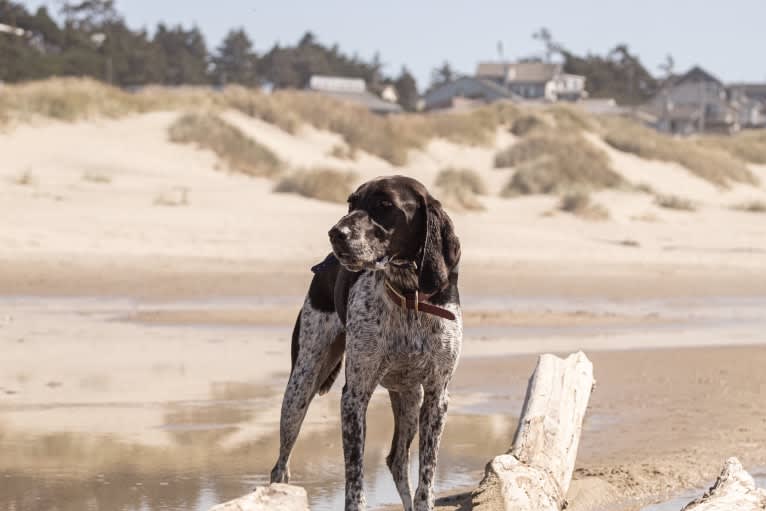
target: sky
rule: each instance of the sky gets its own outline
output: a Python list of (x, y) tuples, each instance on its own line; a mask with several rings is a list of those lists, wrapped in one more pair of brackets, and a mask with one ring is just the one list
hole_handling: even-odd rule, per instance
[[(344, 52), (368, 59), (379, 51), (387, 74), (397, 74), (405, 64), (413, 73), (421, 88), (427, 85), (431, 70), (446, 60), (460, 72), (473, 74), (477, 61), (497, 59), (499, 41), (508, 60), (541, 53), (541, 45), (531, 35), (541, 27), (548, 27), (555, 40), (579, 55), (589, 52), (604, 54), (618, 43), (626, 43), (632, 52), (637, 53), (648, 70), (657, 76), (661, 73), (658, 67), (669, 53), (674, 57), (677, 72), (682, 72), (694, 65), (700, 65), (724, 81), (766, 81), (766, 0), (550, 0), (546, 1), (476, 0), (391, 0), (370, 2), (361, 0), (268, 1), (254, 0), (117, 0), (117, 6), (131, 27), (152, 29), (161, 21), (171, 24), (197, 25), (204, 32), (209, 47), (216, 47), (231, 27), (243, 27), (249, 34), (258, 52), (263, 53), (276, 43), (293, 44), (309, 29), (323, 44), (337, 43)], [(27, 0), (22, 2), (31, 9), (45, 3), (55, 13), (60, 0)]]

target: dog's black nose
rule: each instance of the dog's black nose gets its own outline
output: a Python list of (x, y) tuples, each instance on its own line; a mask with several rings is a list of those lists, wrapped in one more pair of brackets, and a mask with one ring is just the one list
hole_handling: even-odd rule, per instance
[(346, 233), (341, 230), (337, 227), (333, 227), (328, 233), (331, 243), (336, 243), (346, 241), (347, 237)]

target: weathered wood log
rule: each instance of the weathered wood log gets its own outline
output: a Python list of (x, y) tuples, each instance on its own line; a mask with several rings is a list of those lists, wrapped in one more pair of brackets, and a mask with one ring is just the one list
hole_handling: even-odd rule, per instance
[(286, 484), (273, 483), (267, 486), (258, 487), (252, 493), (228, 502), (214, 506), (210, 511), (308, 511), (307, 493), (302, 487)]
[(565, 499), (572, 476), (585, 412), (594, 383), (592, 363), (581, 351), (564, 359), (548, 354), (542, 355), (530, 380), (522, 413), (512, 447), (508, 453), (496, 457), (486, 466), (484, 478), (473, 496), (474, 510), (501, 509), (509, 511), (561, 511), (565, 506)]
[(737, 458), (731, 457), (725, 463), (723, 469), (713, 486), (701, 497), (686, 505), (681, 511), (766, 511), (766, 489), (758, 489), (752, 476), (746, 472)]

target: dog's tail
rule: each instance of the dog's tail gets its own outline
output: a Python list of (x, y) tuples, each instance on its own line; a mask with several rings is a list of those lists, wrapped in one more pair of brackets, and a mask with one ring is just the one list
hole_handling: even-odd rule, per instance
[(320, 374), (320, 384), (318, 392), (320, 396), (326, 394), (331, 388), (337, 378), (342, 366), (345, 349), (345, 332), (341, 331), (335, 338), (330, 347), (330, 351), (327, 355), (326, 363)]
[(299, 311), (294, 327), (292, 334), (291, 349), (291, 369), (290, 374), (291, 376), (296, 363), (298, 356), (299, 352), (300, 328), (301, 317), (301, 313)]
[(332, 387), (337, 378), (342, 366), (342, 360), (337, 363), (337, 364), (329, 375), (320, 386), (317, 394), (321, 396), (327, 393)]

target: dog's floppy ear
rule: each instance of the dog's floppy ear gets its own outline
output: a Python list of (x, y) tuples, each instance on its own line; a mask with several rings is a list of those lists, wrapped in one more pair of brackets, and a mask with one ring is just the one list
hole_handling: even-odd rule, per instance
[(429, 194), (425, 194), (422, 198), (422, 205), (426, 221), (423, 255), (419, 270), (419, 292), (429, 295), (434, 294), (442, 290), (447, 286), (450, 274), (456, 267), (460, 259), (461, 249), (459, 240), (455, 234), (452, 221), (443, 209), (440, 202)]

